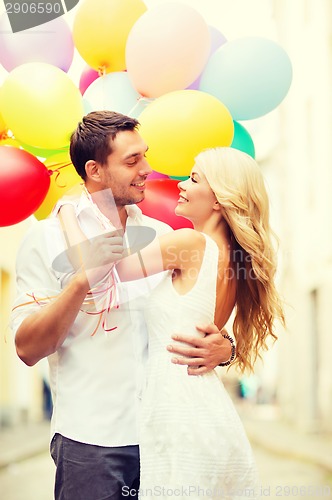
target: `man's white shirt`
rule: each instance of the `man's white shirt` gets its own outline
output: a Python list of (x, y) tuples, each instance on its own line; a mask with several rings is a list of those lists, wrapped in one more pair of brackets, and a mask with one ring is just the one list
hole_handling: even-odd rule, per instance
[[(150, 290), (164, 277), (163, 273), (153, 277), (116, 285), (120, 304), (118, 308), (112, 308), (107, 315), (107, 326), (116, 329), (106, 332), (102, 320), (92, 336), (100, 317), (83, 310), (78, 315), (65, 341), (55, 353), (48, 357), (50, 372), (50, 382), (54, 407), (51, 425), (51, 436), (56, 432), (76, 441), (103, 446), (122, 446), (138, 444), (138, 418), (141, 393), (144, 383), (144, 369), (147, 358), (147, 336), (143, 311), (144, 301), (148, 300)], [(28, 315), (37, 310), (60, 293), (64, 276), (70, 269), (59, 271), (53, 262), (67, 249), (58, 218), (54, 216), (34, 224), (22, 242), (17, 258), (17, 297), (11, 320), (12, 331), (16, 332), (21, 323)], [(110, 231), (114, 228), (105, 217), (103, 230), (99, 219), (90, 207), (87, 198), (82, 194), (75, 208), (78, 221), (87, 238), (91, 238), (105, 231), (108, 223)], [(126, 206), (128, 217), (126, 226), (146, 226), (155, 230), (158, 236), (172, 230), (167, 224), (143, 215), (136, 205)]]

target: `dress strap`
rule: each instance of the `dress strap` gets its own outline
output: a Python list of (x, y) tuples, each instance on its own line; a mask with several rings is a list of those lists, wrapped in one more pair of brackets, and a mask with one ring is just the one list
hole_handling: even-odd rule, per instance
[(212, 278), (214, 275), (217, 280), (217, 272), (215, 273), (215, 270), (218, 270), (219, 248), (217, 244), (211, 237), (204, 233), (202, 233), (204, 236), (206, 241), (206, 245), (200, 273), (202, 279), (206, 279), (211, 283)]

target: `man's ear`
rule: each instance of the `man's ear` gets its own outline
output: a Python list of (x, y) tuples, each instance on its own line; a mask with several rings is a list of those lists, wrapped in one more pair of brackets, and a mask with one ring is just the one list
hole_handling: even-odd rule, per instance
[(100, 182), (100, 165), (94, 160), (88, 160), (85, 165), (85, 168), (87, 179), (92, 180), (95, 182)]

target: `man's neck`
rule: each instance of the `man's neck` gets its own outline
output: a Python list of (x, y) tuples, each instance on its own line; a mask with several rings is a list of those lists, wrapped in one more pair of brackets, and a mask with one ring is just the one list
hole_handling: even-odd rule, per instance
[(117, 206), (113, 203), (97, 203), (92, 196), (94, 201), (103, 215), (108, 219), (115, 228), (120, 229), (121, 227), (125, 228), (128, 215), (125, 206)]
[(117, 207), (118, 213), (119, 218), (122, 226), (124, 229), (126, 226), (126, 224), (128, 216), (127, 211), (125, 206), (121, 206), (123, 207)]
[(115, 228), (119, 229), (126, 226), (127, 217), (128, 217), (125, 205), (117, 206), (113, 197), (112, 193), (107, 192), (110, 190), (103, 190), (91, 192), (87, 189), (87, 191), (93, 202), (97, 206), (99, 210), (111, 223)]

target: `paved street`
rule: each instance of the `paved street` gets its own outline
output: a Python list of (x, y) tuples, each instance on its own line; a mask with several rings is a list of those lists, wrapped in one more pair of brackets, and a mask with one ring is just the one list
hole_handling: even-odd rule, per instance
[(6, 468), (0, 470), (0, 500), (53, 500), (53, 485), (54, 465), (48, 453), (46, 453), (10, 465)]
[(297, 498), (302, 499), (321, 500), (332, 499), (332, 477), (319, 467), (305, 462), (276, 455), (261, 448), (254, 448), (260, 472), (262, 482), (261, 497), (273, 499)]
[[(332, 479), (322, 469), (311, 464), (275, 455), (255, 446), (255, 453), (261, 474), (262, 484), (262, 498), (273, 499), (293, 498), (317, 500), (323, 500), (332, 499)], [(10, 466), (0, 471), (0, 500), (52, 500), (54, 465), (48, 454), (48, 452)], [(247, 496), (244, 500), (251, 497)]]

